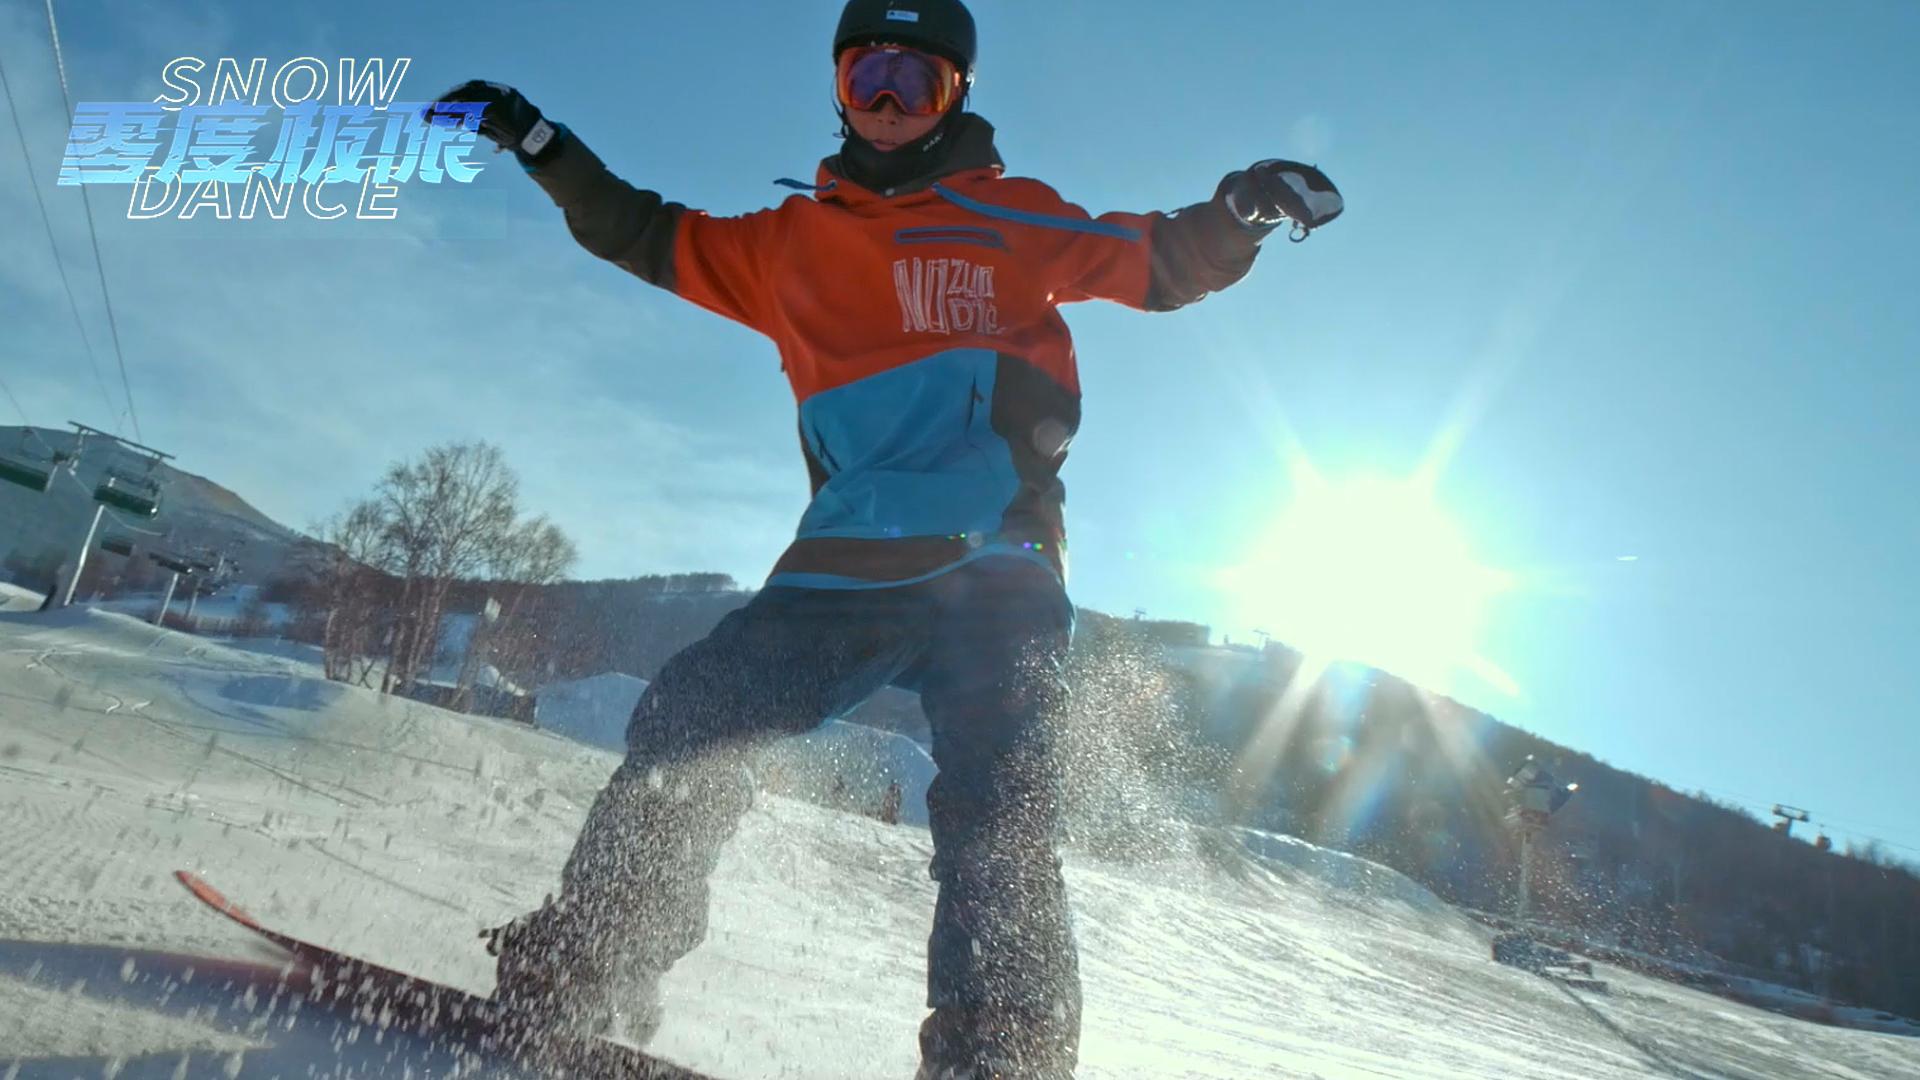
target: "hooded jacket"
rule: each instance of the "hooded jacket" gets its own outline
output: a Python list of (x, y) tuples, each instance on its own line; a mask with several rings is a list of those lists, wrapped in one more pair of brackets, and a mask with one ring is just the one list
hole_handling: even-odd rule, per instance
[(932, 173), (891, 189), (870, 190), (848, 179), (837, 155), (822, 162), (811, 192), (739, 217), (712, 217), (622, 182), (570, 131), (556, 157), (532, 170), (584, 248), (653, 284), (772, 338), (798, 403), (800, 437), (814, 496), (767, 584), (822, 588), (881, 587), (920, 581), (987, 554), (1010, 554), (1042, 562), (1065, 579), (1064, 490), (1058, 474), (1080, 419), (1080, 388), (1073, 345), (1058, 305), (1099, 298), (1150, 311), (1173, 310), (1239, 280), (1251, 267), (1259, 245), (1216, 197), (1176, 212), (1089, 214), (1038, 180), (1006, 176), (987, 121), (967, 113), (952, 126), (950, 147)]

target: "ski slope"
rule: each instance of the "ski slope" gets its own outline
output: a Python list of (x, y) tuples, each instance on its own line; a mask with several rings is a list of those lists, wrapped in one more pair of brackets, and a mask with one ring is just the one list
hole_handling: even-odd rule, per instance
[(30, 591), (6, 582), (0, 582), (0, 612), (17, 611), (32, 611), (37, 609), (44, 600), (44, 594)]
[[(0, 612), (0, 939), (133, 945), (236, 958), (269, 958), (263, 945), (202, 909), (169, 879), (174, 868), (197, 870), (249, 908), (287, 931), (484, 993), (492, 978), (475, 933), (536, 904), (553, 885), (583, 811), (616, 759), (610, 753), (519, 725), (457, 715), (325, 681), (300, 658), (227, 648), (107, 612)], [(1087, 1005), (1082, 1077), (1597, 1077), (1920, 1077), (1920, 1040), (1812, 1025), (1604, 968), (1613, 993), (1588, 995), (1490, 963), (1485, 933), (1396, 872), (1299, 843), (1262, 841), (1262, 856), (1229, 834), (1203, 834), (1152, 864), (1122, 868), (1069, 854), (1068, 872), (1081, 936)], [(718, 870), (710, 940), (666, 980), (669, 1013), (653, 1050), (727, 1078), (910, 1077), (923, 995), (922, 955), (933, 899), (927, 833), (769, 795), (751, 813)], [(84, 1075), (115, 1076), (121, 1062), (159, 1053), (187, 1055), (182, 1075), (248, 1076), (247, 1055), (274, 1035), (196, 1016), (160, 1015), (7, 963), (8, 941), (0, 941), (0, 1076), (57, 1075), (34, 1059), (89, 1057)]]

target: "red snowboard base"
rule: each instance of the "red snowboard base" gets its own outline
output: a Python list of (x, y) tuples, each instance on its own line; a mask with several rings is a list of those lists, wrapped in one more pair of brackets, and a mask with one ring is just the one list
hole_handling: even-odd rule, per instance
[(300, 1008), (317, 1009), (348, 1019), (352, 1025), (342, 1037), (352, 1043), (364, 1038), (380, 1044), (389, 1036), (425, 1043), (434, 1055), (454, 1058), (464, 1072), (503, 1068), (531, 1075), (575, 1077), (584, 1080), (709, 1080), (715, 1079), (622, 1045), (595, 1039), (557, 1044), (545, 1039), (537, 1062), (519, 1062), (514, 1050), (521, 1042), (515, 1019), (492, 1000), (367, 961), (268, 928), (197, 875), (181, 869), (174, 876), (200, 901), (290, 954), (292, 961), (280, 980), (288, 992), (299, 995)]

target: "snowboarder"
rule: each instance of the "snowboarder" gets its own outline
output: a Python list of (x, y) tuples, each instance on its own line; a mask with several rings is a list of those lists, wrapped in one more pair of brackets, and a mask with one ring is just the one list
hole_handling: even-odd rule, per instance
[[(1155, 312), (1190, 304), (1246, 275), (1266, 235), (1287, 222), (1297, 239), (1341, 213), (1341, 196), (1315, 167), (1271, 159), (1227, 175), (1209, 199), (1173, 213), (1089, 215), (1040, 181), (1006, 176), (988, 122), (965, 109), (976, 60), (975, 22), (960, 0), (850, 0), (834, 34), (832, 54), (843, 147), (778, 208), (714, 218), (619, 180), (584, 142), (510, 86), (470, 81), (442, 101), (481, 108), (479, 131), (513, 153), (558, 206), (581, 245), (650, 283), (773, 338), (798, 403), (798, 434), (814, 493), (793, 541), (754, 600), (663, 666), (630, 719), (627, 756), (593, 806), (564, 871), (559, 898), (489, 935), (498, 959), (497, 997), (542, 1026), (617, 1025), (643, 1041), (658, 1023), (658, 978), (706, 932), (709, 875), (752, 798), (751, 752), (771, 737), (814, 729), (890, 683), (920, 692), (938, 772), (927, 797), (938, 891), (928, 952), (929, 1014), (919, 1030), (923, 1078), (1070, 1077), (1077, 1059), (1081, 1004), (1076, 952), (1054, 838), (1060, 798), (1056, 742), (1066, 694), (1060, 675), (1072, 628), (1059, 471), (1081, 416), (1075, 353), (1058, 304), (1100, 298)], [(713, 63), (710, 78), (726, 80), (738, 65)]]

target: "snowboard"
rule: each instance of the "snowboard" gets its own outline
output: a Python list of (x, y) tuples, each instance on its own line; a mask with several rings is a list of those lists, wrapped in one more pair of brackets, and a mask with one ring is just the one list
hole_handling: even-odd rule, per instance
[(199, 901), (288, 953), (293, 961), (282, 980), (288, 989), (303, 994), (307, 1007), (348, 1014), (357, 1023), (418, 1038), (475, 1063), (518, 1065), (530, 1075), (571, 1077), (580, 1080), (716, 1080), (709, 1076), (627, 1046), (600, 1039), (544, 1039), (537, 1060), (519, 1060), (514, 1052), (526, 1030), (516, 1025), (514, 1016), (491, 999), (374, 963), (267, 927), (193, 872), (178, 869), (174, 877)]

